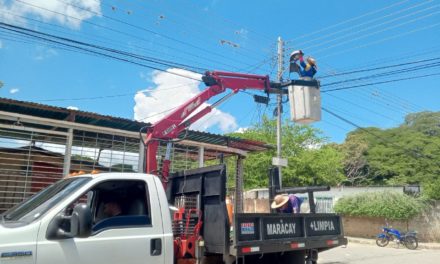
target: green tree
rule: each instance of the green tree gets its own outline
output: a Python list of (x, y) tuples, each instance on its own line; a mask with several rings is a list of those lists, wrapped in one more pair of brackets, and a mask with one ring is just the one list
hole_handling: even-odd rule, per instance
[[(295, 125), (289, 121), (284, 121), (282, 127), (282, 156), (288, 159), (288, 167), (283, 169), (283, 186), (301, 186), (319, 184), (323, 184), (336, 185), (344, 179), (342, 168), (342, 156), (335, 147), (326, 145), (327, 142), (320, 131), (309, 126)], [(274, 147), (269, 150), (264, 152), (251, 153), (244, 161), (244, 176), (245, 188), (268, 187), (268, 171), (271, 166), (272, 161), (272, 157), (276, 156), (276, 150)], [(243, 133), (234, 133), (229, 135), (232, 136), (265, 142), (273, 146), (276, 144), (276, 121), (267, 117), (263, 117), (262, 122), (251, 127)]]
[(436, 191), (436, 188), (431, 188), (433, 182), (437, 181), (440, 177), (440, 112), (421, 112), (407, 115), (404, 123), (398, 127), (383, 130), (376, 128), (357, 129), (349, 134), (345, 142), (338, 147), (344, 154), (344, 170), (347, 174), (348, 180), (352, 179), (351, 170), (356, 167), (360, 173), (361, 180), (352, 182), (356, 184), (372, 184), (389, 185), (420, 184), (431, 189), (430, 197), (436, 197), (435, 192), (438, 192), (438, 197), (440, 197), (440, 190)]
[(343, 161), (345, 176), (346, 174), (346, 183), (353, 185), (361, 183), (368, 183), (368, 179), (369, 169), (368, 163), (366, 155), (368, 148), (368, 144), (362, 135), (354, 134), (349, 134), (347, 138), (346, 143), (342, 145), (338, 149), (343, 153), (344, 157)]

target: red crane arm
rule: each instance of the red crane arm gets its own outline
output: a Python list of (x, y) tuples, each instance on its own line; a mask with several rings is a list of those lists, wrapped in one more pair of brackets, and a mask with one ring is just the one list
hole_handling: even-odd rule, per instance
[[(157, 161), (156, 157), (159, 144), (159, 141), (168, 141), (177, 138), (179, 133), (210, 112), (214, 108), (228, 98), (241, 90), (252, 89), (268, 91), (270, 87), (270, 80), (268, 76), (215, 71), (214, 71), (210, 72), (206, 72), (202, 79), (207, 87), (206, 89), (183, 104), (166, 116), (152, 125), (147, 130), (145, 143), (147, 147), (146, 154), (146, 172), (149, 173), (157, 174)], [(222, 93), (227, 89), (231, 89), (232, 93), (226, 96), (210, 106), (208, 106), (191, 116), (191, 114), (199, 108), (202, 104), (218, 94)], [(165, 185), (167, 181), (170, 160), (166, 157), (163, 165), (162, 176)]]

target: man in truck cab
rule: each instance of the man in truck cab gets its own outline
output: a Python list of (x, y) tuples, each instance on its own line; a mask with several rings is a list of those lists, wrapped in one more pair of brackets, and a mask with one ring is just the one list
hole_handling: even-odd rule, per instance
[(118, 216), (122, 214), (122, 210), (120, 202), (115, 198), (113, 197), (108, 197), (105, 201), (103, 211), (106, 217), (109, 217)]
[(301, 202), (302, 203), (301, 199), (296, 196), (292, 194), (288, 195), (286, 194), (282, 194), (280, 195), (276, 195), (271, 205), (271, 208), (277, 210), (277, 212), (284, 213), (300, 213)]

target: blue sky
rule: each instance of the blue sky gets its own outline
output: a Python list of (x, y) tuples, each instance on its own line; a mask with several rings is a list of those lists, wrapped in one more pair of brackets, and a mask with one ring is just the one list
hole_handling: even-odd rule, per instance
[[(208, 70), (220, 70), (246, 72), (275, 76), (276, 39), (280, 35), (286, 42), (286, 55), (297, 48), (318, 59), (319, 76), (354, 70), (440, 57), (440, 4), (438, 0), (390, 1), (350, 1), (346, 0), (286, 1), (237, 1), (221, 0), (207, 1), (173, 0), (130, 1), (114, 0), (49, 0), (41, 1), (19, 0), (0, 0), (0, 21), (60, 36)], [(0, 29), (0, 80), (5, 84), (0, 90), (0, 96), (4, 97), (65, 107), (76, 107), (81, 110), (134, 119), (154, 115), (175, 106), (205, 87), (190, 80), (131, 64), (54, 47)], [(322, 106), (361, 126), (373, 126), (387, 128), (399, 125), (406, 114), (418, 111), (439, 111), (439, 76), (428, 77), (331, 92), (322, 96)], [(193, 128), (218, 133), (236, 131), (258, 121), (264, 113), (271, 115), (275, 98), (268, 107), (254, 104), (251, 95), (240, 93), (228, 101)], [(325, 84), (370, 75), (377, 72), (368, 72), (322, 79), (322, 90), (439, 73), (438, 66), (428, 67), (424, 64), (417, 64), (421, 70), (380, 78), (349, 82), (326, 88)], [(333, 141), (341, 142), (354, 127), (324, 112), (322, 121), (315, 124)], [(172, 71), (198, 77), (178, 69)], [(289, 111), (285, 109), (284, 117), (289, 118)]]

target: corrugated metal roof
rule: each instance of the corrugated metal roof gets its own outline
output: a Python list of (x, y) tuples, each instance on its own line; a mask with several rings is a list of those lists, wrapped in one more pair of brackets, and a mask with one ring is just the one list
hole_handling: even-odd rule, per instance
[[(68, 121), (76, 123), (123, 130), (134, 132), (138, 132), (143, 127), (149, 124), (148, 123), (140, 122), (125, 118), (116, 117), (89, 112), (69, 109), (65, 108), (47, 105), (31, 102), (21, 101), (5, 98), (0, 98), (0, 110), (8, 112), (15, 113), (37, 117)], [(193, 141), (235, 148), (247, 151), (262, 151), (273, 147), (269, 145), (261, 142), (236, 138), (198, 131), (189, 131), (186, 136), (185, 139)], [(186, 133), (181, 133), (178, 137), (183, 138)]]

